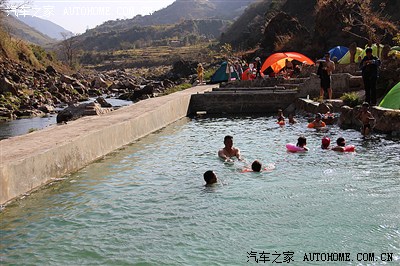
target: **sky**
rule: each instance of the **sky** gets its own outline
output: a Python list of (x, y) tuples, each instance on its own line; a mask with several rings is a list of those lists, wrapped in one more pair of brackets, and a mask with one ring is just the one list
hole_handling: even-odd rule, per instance
[(106, 21), (111, 20), (132, 18), (137, 15), (148, 15), (156, 11), (166, 7), (174, 2), (174, 0), (117, 0), (111, 1), (99, 0), (101, 1), (87, 0), (30, 0), (29, 4), (25, 5), (18, 9), (14, 8), (24, 2), (19, 0), (8, 0), (8, 12), (18, 16), (34, 16), (51, 21), (74, 33), (82, 33), (89, 29), (101, 24)]

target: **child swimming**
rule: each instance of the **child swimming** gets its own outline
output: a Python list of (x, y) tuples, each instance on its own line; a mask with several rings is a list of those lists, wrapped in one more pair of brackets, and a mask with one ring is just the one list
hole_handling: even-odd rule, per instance
[(368, 102), (364, 102), (362, 105), (360, 113), (357, 115), (357, 119), (359, 119), (360, 120), (362, 124), (361, 133), (363, 136), (367, 136), (370, 135), (375, 119), (369, 110), (369, 104)]

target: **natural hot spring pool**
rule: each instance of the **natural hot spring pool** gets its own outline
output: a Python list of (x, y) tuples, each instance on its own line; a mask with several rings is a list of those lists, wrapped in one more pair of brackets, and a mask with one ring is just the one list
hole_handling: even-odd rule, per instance
[[(305, 120), (294, 126), (279, 127), (271, 117), (207, 118), (186, 118), (140, 140), (92, 164), (62, 181), (42, 189), (23, 200), (17, 201), (0, 212), (0, 261), (2, 265), (241, 265), (267, 259), (279, 262), (291, 257), (290, 265), (303, 265), (306, 253), (325, 253), (348, 253), (351, 260), (341, 264), (382, 264), (385, 259), (392, 259), (394, 264), (400, 263), (400, 141), (376, 134), (370, 141), (362, 140), (359, 132), (331, 127), (328, 134), (334, 141), (338, 136), (344, 136), (348, 143), (356, 146), (357, 152), (342, 154), (319, 149), (320, 140), (326, 134), (307, 129)], [(239, 173), (243, 164), (225, 165), (216, 157), (217, 150), (223, 147), (223, 137), (227, 134), (234, 135), (234, 142), (249, 163), (258, 158), (265, 164), (275, 163), (276, 169), (269, 173)], [(300, 133), (307, 137), (309, 152), (304, 154), (286, 153), (285, 143), (295, 142)], [(202, 174), (209, 169), (214, 170), (223, 183), (212, 188), (205, 188)]]

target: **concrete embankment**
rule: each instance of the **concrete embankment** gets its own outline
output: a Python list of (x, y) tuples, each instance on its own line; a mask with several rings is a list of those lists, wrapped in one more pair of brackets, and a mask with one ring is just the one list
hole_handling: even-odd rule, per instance
[(216, 88), (211, 92), (207, 92), (203, 94), (197, 94), (193, 95), (190, 104), (191, 112), (196, 113), (194, 112), (204, 111), (209, 114), (246, 114), (263, 113), (263, 114), (276, 112), (280, 108), (285, 109), (296, 99), (297, 91), (292, 89), (287, 90), (283, 87), (257, 87), (253, 88)]
[(187, 116), (191, 95), (211, 90), (214, 86), (198, 86), (176, 93), (161, 97), (144, 100), (132, 105), (101, 116), (93, 117), (85, 117), (64, 125), (59, 125), (25, 135), (0, 141), (0, 204), (4, 204), (21, 195), (37, 188), (49, 182), (54, 178), (59, 178), (82, 168), (97, 159), (152, 132), (156, 131), (181, 118)]

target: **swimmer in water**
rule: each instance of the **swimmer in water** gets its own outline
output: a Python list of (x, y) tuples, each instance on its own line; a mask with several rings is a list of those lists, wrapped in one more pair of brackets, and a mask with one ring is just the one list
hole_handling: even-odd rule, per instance
[(239, 160), (242, 160), (240, 153), (240, 150), (237, 148), (233, 147), (233, 137), (229, 135), (228, 135), (224, 137), (224, 143), (225, 147), (219, 150), (218, 155), (224, 162), (233, 162), (233, 159), (232, 161), (231, 157), (235, 157)]
[(368, 102), (364, 102), (362, 105), (362, 107), (360, 112), (357, 116), (357, 119), (361, 121), (362, 124), (361, 133), (364, 137), (367, 136), (369, 136), (374, 125), (375, 121), (375, 119), (369, 110), (369, 104)]
[(323, 137), (322, 140), (321, 148), (324, 149), (330, 149), (330, 138), (328, 137)]
[(298, 138), (298, 142), (297, 142), (296, 146), (302, 148), (306, 151), (310, 150), (306, 147), (307, 142), (305, 137), (302, 136)]
[(217, 183), (218, 181), (216, 174), (211, 170), (206, 171), (203, 175), (204, 179), (206, 183), (205, 186), (210, 186)]
[(270, 171), (275, 169), (275, 165), (273, 164), (268, 165), (268, 166), (263, 169), (262, 163), (260, 161), (256, 160), (251, 164), (251, 168), (248, 167), (248, 166), (242, 170), (242, 174), (244, 172), (255, 172)]
[(339, 137), (336, 142), (337, 144), (337, 146), (333, 147), (332, 150), (335, 151), (344, 152), (345, 150), (346, 143), (344, 138), (343, 137)]
[(308, 124), (308, 128), (315, 128), (317, 129), (326, 127), (326, 123), (321, 120), (322, 119), (322, 115), (319, 113), (317, 113), (315, 117), (315, 120)]
[(296, 121), (293, 114), (289, 114), (288, 119), (289, 124), (294, 124), (298, 122)]
[(285, 124), (285, 117), (284, 117), (282, 109), (278, 109), (277, 122), (280, 124)]

